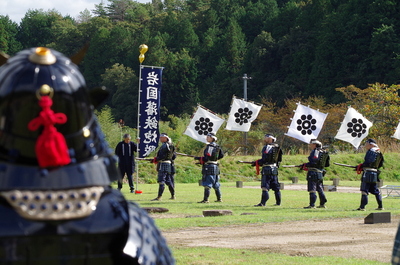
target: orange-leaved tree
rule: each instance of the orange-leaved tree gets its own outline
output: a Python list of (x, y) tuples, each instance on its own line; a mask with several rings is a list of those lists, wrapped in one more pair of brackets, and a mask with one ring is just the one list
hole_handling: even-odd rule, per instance
[(391, 85), (389, 86), (385, 84), (376, 83), (374, 84), (370, 84), (368, 88), (364, 89), (360, 89), (352, 85), (350, 86), (338, 88), (335, 90), (342, 92), (348, 101), (347, 104), (350, 105), (359, 112), (366, 118), (373, 123), (373, 125), (370, 130), (368, 137), (377, 139), (382, 143), (386, 143), (393, 142), (392, 136), (399, 122), (400, 116), (400, 99), (399, 94), (400, 85)]

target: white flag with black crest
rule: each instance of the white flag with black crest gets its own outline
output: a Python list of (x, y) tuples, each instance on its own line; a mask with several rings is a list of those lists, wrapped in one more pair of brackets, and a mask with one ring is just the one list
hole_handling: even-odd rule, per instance
[(184, 133), (194, 139), (202, 142), (207, 143), (206, 138), (207, 134), (213, 132), (215, 135), (225, 120), (212, 113), (212, 112), (199, 105), (190, 123), (186, 129)]
[(262, 106), (233, 97), (233, 99), (229, 116), (226, 127), (225, 129), (229, 130), (238, 131), (248, 132), (250, 130), (251, 124), (257, 117)]
[(399, 124), (398, 124), (395, 132), (393, 136), (392, 137), (400, 140), (400, 121)]
[(317, 139), (326, 118), (328, 114), (323, 113), (300, 104), (301, 103), (296, 103), (298, 105), (291, 123), (289, 127), (288, 131), (285, 135), (295, 138), (304, 142), (308, 144), (310, 143), (311, 139)]
[(351, 143), (355, 148), (358, 148), (363, 139), (367, 137), (369, 132), (370, 126), (371, 128), (373, 124), (353, 108), (349, 107), (347, 112), (337, 134), (335, 138)]

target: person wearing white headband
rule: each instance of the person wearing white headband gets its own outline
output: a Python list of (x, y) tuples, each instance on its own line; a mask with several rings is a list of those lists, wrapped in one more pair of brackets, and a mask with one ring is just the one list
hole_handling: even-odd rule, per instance
[(326, 172), (324, 168), (329, 166), (330, 159), (329, 154), (326, 150), (322, 148), (322, 143), (316, 139), (312, 139), (309, 145), (311, 150), (312, 150), (308, 158), (308, 163), (301, 164), (301, 169), (306, 170), (307, 172), (307, 190), (309, 193), (309, 205), (303, 208), (306, 209), (314, 209), (317, 198), (316, 192), (318, 192), (320, 203), (319, 208), (326, 208), (326, 204), (327, 200), (324, 193), (323, 182), (323, 178)]
[(279, 146), (279, 145), (275, 143), (276, 139), (272, 134), (266, 134), (264, 138), (265, 145), (262, 150), (262, 158), (253, 162), (251, 166), (256, 166), (257, 176), (259, 173), (259, 167), (262, 166), (262, 173), (261, 186), (262, 192), (261, 199), (260, 203), (253, 206), (265, 206), (269, 198), (269, 191), (271, 188), (274, 192), (276, 202), (274, 206), (280, 206), (281, 202), (280, 184), (278, 180), (278, 171), (279, 165), (282, 160), (282, 151)]
[(153, 159), (153, 163), (157, 164), (158, 178), (159, 187), (158, 192), (158, 196), (151, 201), (160, 201), (162, 196), (165, 189), (166, 184), (171, 194), (170, 200), (175, 200), (175, 191), (174, 178), (175, 170), (174, 161), (176, 157), (175, 148), (172, 143), (171, 139), (165, 132), (160, 135), (160, 141), (162, 144), (157, 153), (157, 156)]
[(316, 139), (312, 139), (310, 142), (310, 144), (315, 144), (319, 146), (320, 148), (322, 145), (322, 143)]
[(267, 134), (263, 137), (266, 138), (271, 138), (272, 140), (272, 142), (276, 142), (277, 138), (275, 137), (271, 134)]
[(211, 137), (215, 143), (217, 140), (217, 138), (215, 134), (213, 133), (209, 133), (208, 132), (207, 137)]
[(204, 151), (204, 155), (201, 157), (195, 157), (194, 159), (199, 161), (203, 165), (202, 170), (202, 185), (204, 188), (204, 193), (203, 200), (197, 203), (209, 203), (210, 189), (214, 188), (217, 199), (215, 202), (222, 202), (222, 194), (220, 190), (220, 186), (219, 177), (220, 172), (218, 164), (219, 159), (223, 158), (224, 154), (220, 146), (216, 142), (217, 138), (214, 133), (207, 133), (206, 139), (208, 143)]
[(172, 144), (172, 141), (170, 137), (165, 133), (161, 133), (160, 136), (160, 140), (161, 138), (161, 137), (165, 137), (166, 141), (168, 144)]
[(384, 159), (382, 154), (375, 140), (373, 139), (368, 139), (365, 143), (365, 147), (367, 151), (364, 158), (364, 162), (358, 165), (356, 169), (357, 173), (362, 174), (360, 190), (361, 192), (361, 198), (360, 207), (355, 210), (361, 211), (365, 211), (365, 207), (368, 203), (368, 193), (375, 195), (378, 206), (377, 210), (384, 210), (380, 191), (378, 188), (379, 176), (380, 172), (378, 169), (383, 166)]

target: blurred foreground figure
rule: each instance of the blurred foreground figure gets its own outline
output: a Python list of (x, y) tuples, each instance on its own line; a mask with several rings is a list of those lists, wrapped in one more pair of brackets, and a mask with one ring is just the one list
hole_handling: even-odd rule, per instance
[(83, 78), (75, 64), (58, 52), (42, 47), (24, 50), (8, 60), (0, 69), (0, 216), (0, 264), (29, 264), (33, 265), (60, 264), (119, 264), (175, 264), (174, 260), (164, 238), (146, 212), (133, 203), (126, 201), (119, 191), (111, 188), (110, 183), (120, 178), (112, 152), (105, 140), (93, 113), (94, 106), (100, 103), (106, 97), (103, 88), (88, 92)]
[(394, 242), (394, 246), (393, 247), (391, 264), (394, 265), (399, 265), (400, 263), (400, 225), (399, 227), (396, 234)]

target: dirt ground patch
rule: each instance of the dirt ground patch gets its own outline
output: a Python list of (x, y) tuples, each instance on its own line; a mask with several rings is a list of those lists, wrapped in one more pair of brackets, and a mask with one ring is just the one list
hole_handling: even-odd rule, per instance
[[(212, 247), (216, 246), (237, 249), (245, 249), (260, 250), (272, 253), (278, 253), (295, 256), (334, 256), (348, 258), (359, 258), (390, 263), (393, 245), (399, 222), (399, 218), (392, 218), (391, 223), (365, 224), (363, 218), (352, 218), (328, 220), (296, 221), (290, 222), (232, 226), (214, 228), (201, 227), (162, 232), (169, 244), (177, 246), (197, 247), (202, 246)], [(347, 188), (341, 187), (341, 192), (360, 192), (355, 188)], [(294, 186), (290, 188), (304, 188)]]
[(399, 219), (392, 219), (391, 223), (369, 224), (364, 224), (364, 220), (356, 219), (342, 219), (315, 221), (300, 221), (277, 223), (266, 223), (262, 225), (247, 225), (212, 228), (207, 227), (203, 228), (195, 228), (164, 232), (163, 233), (169, 244), (177, 246), (197, 247), (199, 246), (216, 247), (214, 246), (238, 249), (247, 249), (260, 250), (273, 253), (279, 253), (296, 256), (335, 256), (347, 258), (360, 258), (385, 262), (390, 262), (394, 239), (398, 227)]

